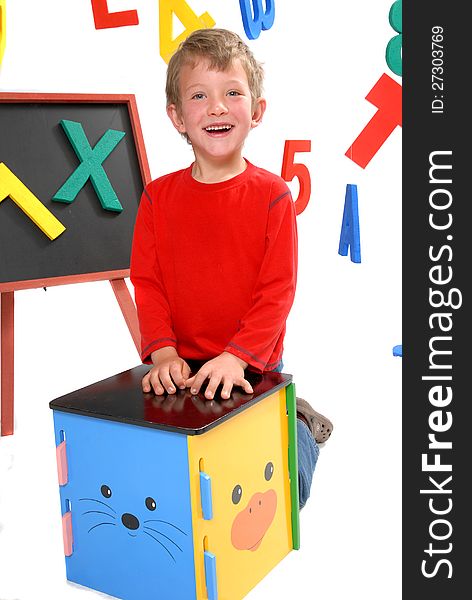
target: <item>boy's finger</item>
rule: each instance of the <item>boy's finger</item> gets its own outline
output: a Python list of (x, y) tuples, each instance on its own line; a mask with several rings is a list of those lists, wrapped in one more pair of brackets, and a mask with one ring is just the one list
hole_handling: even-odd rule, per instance
[(151, 391), (150, 376), (150, 372), (149, 372), (143, 377), (142, 382), (142, 388), (143, 392), (147, 392), (146, 393)]
[(203, 373), (201, 368), (195, 376), (194, 380), (191, 384), (191, 393), (194, 394), (198, 394), (203, 383), (207, 378), (209, 374), (205, 371), (203, 371)]
[(157, 395), (161, 395), (164, 394), (164, 389), (162, 386), (158, 377), (155, 378), (157, 379), (151, 380), (151, 384), (155, 394)]
[(180, 388), (181, 389), (185, 388), (185, 382), (182, 371), (182, 365), (178, 364), (172, 364), (170, 370), (170, 374), (176, 386)]
[(221, 383), (221, 375), (214, 374), (212, 374), (209, 382), (206, 388), (205, 395), (206, 399), (213, 399), (219, 384)]
[(253, 393), (253, 389), (251, 385), (246, 379), (242, 378), (238, 384), (239, 385), (243, 388), (246, 393)]
[(183, 362), (182, 373), (184, 381), (184, 387), (186, 387), (187, 381), (189, 377), (191, 370), (188, 364), (185, 361)]
[(186, 387), (191, 387), (194, 381), (196, 376), (192, 376), (191, 378), (187, 378), (185, 382)]
[(229, 400), (227, 399), (231, 396), (231, 392), (233, 388), (233, 380), (231, 379), (226, 378), (223, 383), (223, 388), (221, 391), (221, 397), (225, 400)]
[(162, 373), (160, 374), (160, 378), (162, 385), (169, 394), (172, 394), (176, 392), (175, 386), (170, 375), (169, 371), (167, 369)]

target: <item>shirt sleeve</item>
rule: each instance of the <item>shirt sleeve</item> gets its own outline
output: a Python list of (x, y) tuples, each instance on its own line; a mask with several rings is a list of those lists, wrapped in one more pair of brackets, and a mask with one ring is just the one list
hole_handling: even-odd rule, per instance
[(268, 216), (265, 245), (265, 254), (253, 293), (251, 307), (241, 320), (240, 328), (224, 350), (237, 356), (249, 364), (254, 369), (258, 371), (270, 370), (277, 366), (267, 364), (280, 338), (284, 334), (286, 321), (294, 300), (297, 275), (297, 234), (295, 209), (288, 186), (281, 181), (271, 195)]
[(162, 281), (162, 277), (156, 252), (153, 213), (153, 199), (150, 185), (145, 188), (141, 198), (135, 225), (132, 247), (131, 259), (130, 278), (135, 290), (135, 297), (141, 336), (141, 358), (144, 363), (151, 363), (151, 353), (165, 346), (177, 346), (176, 338), (172, 325), (170, 309)]

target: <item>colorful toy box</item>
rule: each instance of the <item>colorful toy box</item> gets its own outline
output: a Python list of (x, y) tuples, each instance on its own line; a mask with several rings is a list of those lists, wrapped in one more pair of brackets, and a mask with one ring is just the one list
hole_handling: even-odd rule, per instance
[(252, 376), (253, 395), (234, 392), (230, 399), (209, 401), (201, 395), (193, 396), (186, 390), (165, 398), (141, 392), (141, 380), (148, 367), (140, 366), (52, 401), (54, 419), (67, 578), (71, 581), (126, 600), (240, 600), (299, 543), (295, 392), (289, 375), (274, 373)]

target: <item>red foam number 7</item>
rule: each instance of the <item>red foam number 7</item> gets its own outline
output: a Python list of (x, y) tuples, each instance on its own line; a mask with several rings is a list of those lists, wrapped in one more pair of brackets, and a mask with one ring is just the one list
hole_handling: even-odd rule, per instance
[(282, 178), (288, 182), (292, 181), (295, 176), (299, 181), (299, 192), (297, 200), (295, 202), (295, 209), (297, 215), (301, 214), (305, 209), (309, 201), (311, 193), (311, 179), (309, 171), (306, 165), (294, 162), (295, 153), (300, 152), (311, 152), (311, 140), (286, 140), (284, 150), (281, 174)]

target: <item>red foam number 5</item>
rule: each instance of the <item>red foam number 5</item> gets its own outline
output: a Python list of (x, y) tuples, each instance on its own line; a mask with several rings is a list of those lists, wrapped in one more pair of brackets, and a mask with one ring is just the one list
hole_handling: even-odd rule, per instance
[(298, 197), (295, 203), (295, 209), (297, 215), (301, 214), (305, 209), (309, 201), (311, 193), (311, 179), (309, 171), (306, 165), (294, 162), (295, 153), (300, 152), (311, 152), (311, 140), (287, 140), (285, 143), (281, 175), (284, 180), (288, 182), (292, 181), (294, 177), (298, 178), (300, 187)]

